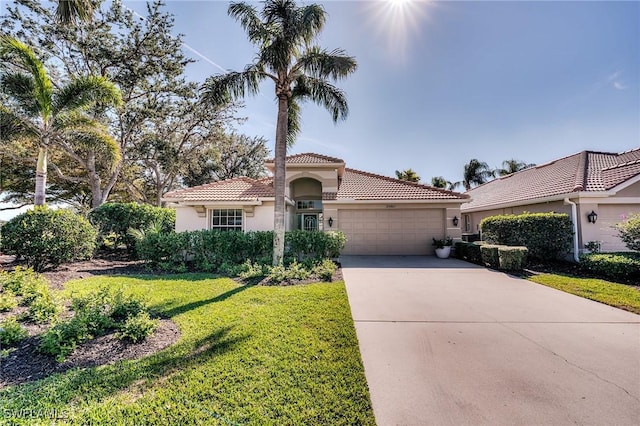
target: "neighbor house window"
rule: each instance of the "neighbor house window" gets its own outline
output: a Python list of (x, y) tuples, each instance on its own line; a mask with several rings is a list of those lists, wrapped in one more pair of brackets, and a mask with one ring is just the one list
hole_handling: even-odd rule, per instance
[(224, 231), (242, 231), (243, 227), (243, 209), (214, 209), (212, 212), (212, 225), (210, 229)]

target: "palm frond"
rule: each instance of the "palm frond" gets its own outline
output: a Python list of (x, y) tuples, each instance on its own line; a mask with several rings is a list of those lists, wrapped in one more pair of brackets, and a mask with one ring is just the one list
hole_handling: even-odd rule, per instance
[(243, 2), (232, 2), (228, 9), (228, 14), (237, 21), (239, 22), (247, 34), (250, 41), (254, 43), (259, 43), (268, 38), (269, 31), (262, 22), (256, 9), (252, 6)]
[(311, 4), (301, 8), (301, 16), (299, 22), (299, 29), (298, 31), (305, 42), (307, 44), (311, 43), (314, 38), (321, 32), (324, 27), (326, 20), (326, 11), (321, 5), (315, 4)]
[(90, 128), (88, 127), (66, 132), (58, 136), (66, 143), (73, 146), (75, 151), (91, 150), (96, 153), (96, 156), (105, 161), (111, 168), (115, 167), (121, 158), (121, 154), (118, 142), (114, 138), (101, 128)]
[(298, 63), (296, 68), (302, 69), (311, 76), (322, 79), (326, 78), (330, 78), (334, 80), (339, 80), (346, 77), (357, 69), (357, 63), (354, 57), (348, 56), (344, 50), (340, 49), (336, 49), (330, 52), (315, 46), (307, 51), (303, 56), (298, 59)]
[(27, 115), (32, 116), (37, 115), (39, 111), (39, 105), (34, 97), (35, 89), (35, 84), (33, 78), (26, 74), (15, 72), (6, 72), (0, 78), (0, 90), (9, 96), (16, 104), (15, 106)]
[(40, 113), (45, 121), (49, 119), (51, 112), (51, 105), (53, 89), (52, 83), (43, 64), (37, 57), (34, 51), (24, 43), (14, 38), (4, 35), (0, 37), (0, 56), (4, 58), (6, 57), (10, 60), (16, 61), (17, 65), (24, 67), (34, 79), (34, 92), (36, 101), (39, 107)]
[(78, 21), (91, 21), (93, 14), (93, 5), (91, 0), (58, 0), (58, 4), (56, 10), (56, 16), (59, 21), (64, 24), (76, 23)]
[(340, 89), (324, 80), (312, 77), (302, 76), (296, 80), (292, 93), (293, 98), (308, 100), (312, 101), (328, 110), (332, 116), (333, 121), (344, 120), (348, 115), (348, 105), (345, 93)]
[(254, 95), (258, 93), (260, 80), (261, 81), (268, 76), (256, 66), (250, 66), (242, 72), (230, 72), (226, 74), (209, 77), (204, 83), (201, 89), (201, 97), (202, 101), (214, 106), (220, 106), (225, 105), (232, 101), (243, 97), (247, 94)]
[(78, 111), (71, 111), (65, 112), (56, 115), (52, 123), (52, 126), (55, 130), (60, 132), (77, 130), (95, 128), (101, 131), (106, 131), (104, 125), (99, 121), (83, 113), (79, 113)]
[(122, 102), (120, 90), (110, 81), (104, 77), (98, 76), (84, 76), (75, 79), (63, 86), (59, 91), (55, 93), (53, 101), (53, 111), (56, 113), (78, 109), (85, 109), (96, 104), (119, 106)]
[(37, 129), (29, 122), (24, 120), (20, 115), (16, 114), (7, 108), (0, 105), (0, 143), (6, 142), (25, 137), (32, 138), (36, 138), (38, 135)]

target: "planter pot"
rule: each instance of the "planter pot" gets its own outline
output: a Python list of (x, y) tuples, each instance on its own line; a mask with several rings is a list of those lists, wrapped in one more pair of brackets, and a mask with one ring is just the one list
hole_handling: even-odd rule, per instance
[(448, 258), (450, 255), (451, 250), (451, 246), (446, 246), (442, 248), (436, 248), (435, 251), (437, 257), (440, 258)]

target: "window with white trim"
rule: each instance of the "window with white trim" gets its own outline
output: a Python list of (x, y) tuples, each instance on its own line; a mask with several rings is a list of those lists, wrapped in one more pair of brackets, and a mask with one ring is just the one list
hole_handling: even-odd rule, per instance
[(212, 212), (212, 221), (211, 228), (212, 230), (229, 231), (243, 231), (243, 209), (214, 209)]

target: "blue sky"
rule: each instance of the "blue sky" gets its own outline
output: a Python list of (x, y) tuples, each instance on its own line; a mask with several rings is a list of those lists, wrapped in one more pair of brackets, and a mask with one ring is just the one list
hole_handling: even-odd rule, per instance
[[(340, 85), (348, 95), (350, 111), (349, 119), (334, 126), (328, 113), (311, 103), (304, 107), (302, 134), (290, 153), (315, 152), (343, 158), (350, 167), (387, 175), (411, 166), (426, 181), (439, 174), (453, 181), (460, 180), (464, 164), (475, 157), (496, 167), (509, 157), (539, 164), (586, 149), (618, 152), (640, 146), (640, 2), (405, 2), (401, 6), (388, 1), (322, 1), (329, 18), (318, 44), (329, 49), (341, 47), (358, 60), (358, 71)], [(176, 30), (185, 35), (185, 43), (224, 69), (240, 70), (254, 58), (255, 48), (248, 42), (240, 25), (227, 15), (228, 1), (167, 1), (167, 9), (176, 15)], [(249, 98), (240, 114), (249, 118), (241, 132), (265, 137), (272, 143), (275, 133), (276, 106), (271, 83), (266, 82), (259, 97)], [(189, 78), (199, 81), (222, 70), (192, 53), (200, 61), (189, 68)], [(132, 9), (143, 14), (144, 2), (124, 1)]]
[[(522, 2), (404, 1), (402, 5), (384, 1), (320, 1), (328, 13), (328, 22), (317, 44), (327, 49), (342, 48), (358, 60), (358, 71), (340, 84), (349, 98), (350, 114), (347, 120), (334, 126), (328, 113), (311, 103), (302, 108), (302, 134), (290, 153), (313, 152), (343, 158), (349, 167), (392, 176), (394, 171), (411, 167), (427, 182), (439, 174), (452, 181), (460, 180), (464, 164), (475, 157), (497, 168), (503, 160), (513, 158), (539, 164), (586, 149), (617, 152), (640, 146), (640, 2)], [(240, 70), (256, 56), (240, 25), (227, 15), (228, 2), (211, 0), (195, 1), (168, 1), (166, 9), (175, 15), (176, 32), (184, 34), (188, 53), (199, 61), (188, 68), (189, 79), (200, 82), (224, 69)], [(239, 130), (251, 136), (262, 136), (274, 142), (276, 109), (272, 85), (267, 81), (258, 97), (248, 99), (240, 115), (249, 119)], [(143, 15), (146, 7), (143, 1), (125, 0), (125, 5)], [(204, 59), (189, 49), (195, 49)]]

